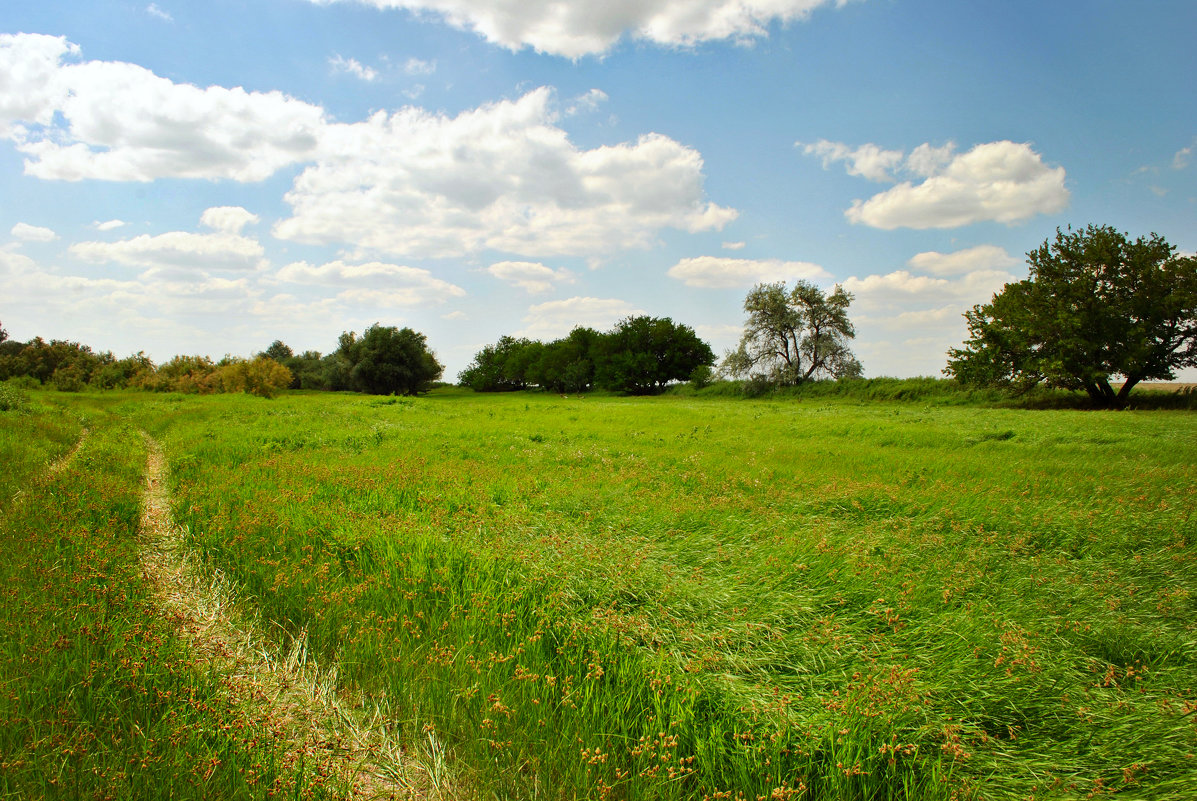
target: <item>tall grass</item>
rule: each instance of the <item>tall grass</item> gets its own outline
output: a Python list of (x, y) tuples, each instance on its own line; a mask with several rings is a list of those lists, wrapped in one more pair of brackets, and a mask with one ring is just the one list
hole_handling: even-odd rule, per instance
[[(0, 750), (0, 796), (7, 798), (202, 799), (265, 799), (282, 794), (321, 797), (333, 791), (283, 748), (276, 723), (255, 712), (229, 678), (200, 665), (151, 597), (138, 568), (137, 535), (144, 450), (137, 430), (76, 398), (76, 414), (35, 404), (23, 415), (0, 414), (0, 442), (6, 456), (6, 488), (21, 487), (20, 494), (0, 507)], [(66, 455), (81, 431), (78, 409), (84, 409), (90, 434), (55, 472), (47, 473), (47, 459)]]
[(354, 688), (388, 700), (396, 723), (451, 750), (480, 796), (567, 798), (829, 798), (1072, 797), (1117, 791), (1133, 797), (1185, 799), (1194, 783), (1197, 746), (1197, 580), (1192, 545), (1197, 488), (1197, 425), (1191, 415), (981, 409), (914, 403), (860, 405), (837, 399), (797, 404), (680, 398), (579, 400), (530, 395), (473, 397), (457, 393), (414, 400), (292, 396), (269, 403), (237, 397), (129, 401), (126, 410), (163, 439), (175, 470), (178, 516), (209, 563), (235, 577), (286, 638), (302, 638)]

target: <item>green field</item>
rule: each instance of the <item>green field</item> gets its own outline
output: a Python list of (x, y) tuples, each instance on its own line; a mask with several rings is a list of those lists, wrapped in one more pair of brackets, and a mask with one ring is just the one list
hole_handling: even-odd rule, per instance
[[(440, 391), (419, 399), (290, 394), (269, 402), (248, 396), (42, 395), (62, 408), (0, 417), (0, 448), (14, 468), (3, 479), (5, 545), (30, 541), (18, 558), (53, 560), (44, 550), (96, 540), (134, 550), (127, 511), (76, 519), (71, 534), (49, 529), (56, 495), (14, 489), (47, 485), (35, 468), (71, 449), (85, 414), (92, 432), (70, 469), (51, 479), (59, 491), (97, 481), (116, 458), (83, 458), (106, 442), (130, 472), (144, 456), (140, 430), (161, 441), (171, 468), (175, 516), (207, 567), (229, 576), (285, 647), (301, 638), (319, 663), (336, 668), (345, 693), (374, 699), (413, 747), (446, 754), (448, 796), (485, 798), (786, 799), (1192, 797), (1197, 779), (1197, 417), (1188, 411), (1090, 412), (837, 399), (767, 400), (668, 396), (645, 399)], [(73, 692), (70, 678), (42, 687), (14, 650), (21, 611), (10, 591), (0, 648), (10, 724), (14, 696)], [(21, 748), (36, 757), (39, 739), (17, 733), (0, 738), (0, 787), (19, 792), (29, 778), (8, 768)], [(64, 613), (39, 637), (68, 636), (78, 624)]]

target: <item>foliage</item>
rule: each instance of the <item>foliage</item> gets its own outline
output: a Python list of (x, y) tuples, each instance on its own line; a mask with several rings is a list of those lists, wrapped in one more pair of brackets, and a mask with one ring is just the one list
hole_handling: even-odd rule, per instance
[(293, 377), (289, 369), (272, 358), (261, 355), (252, 360), (236, 359), (218, 369), (222, 392), (243, 392), (266, 398), (272, 398), (281, 390), (291, 385)]
[[(1197, 666), (1192, 657), (1197, 572), (1189, 534), (1197, 475), (1197, 418), (1179, 413), (1085, 415), (929, 404), (937, 392), (960, 391), (953, 381), (808, 382), (794, 390), (820, 402), (793, 404), (685, 397), (641, 400), (439, 393), (412, 401), (288, 396), (263, 415), (260, 405), (232, 395), (161, 405), (137, 398), (121, 411), (153, 429), (167, 445), (177, 483), (177, 509), (202, 557), (244, 587), (281, 638), (303, 638), (315, 656), (335, 663), (343, 683), (393, 703), (389, 719), (415, 742), (432, 739), (463, 762), (477, 796), (600, 799), (785, 798), (828, 799), (1073, 798), (1100, 793), (1179, 801), (1191, 796)], [(867, 403), (820, 394), (848, 390), (894, 396), (909, 389), (914, 402)]]
[(6, 412), (13, 411), (20, 411), (28, 408), (28, 398), (19, 389), (4, 382), (0, 382), (0, 411)]
[(821, 377), (852, 378), (861, 376), (862, 367), (848, 347), (847, 341), (855, 337), (855, 330), (846, 313), (853, 297), (839, 285), (828, 295), (812, 283), (800, 280), (788, 292), (785, 283), (759, 284), (750, 291), (744, 302), (744, 309), (748, 314), (744, 333), (737, 349), (727, 354), (721, 368), (728, 376), (748, 378), (753, 387), (760, 385), (786, 386)]
[(559, 393), (581, 393), (595, 386), (629, 394), (657, 393), (670, 382), (688, 380), (698, 368), (711, 365), (715, 359), (709, 348), (689, 326), (675, 324), (671, 319), (640, 316), (623, 319), (609, 332), (601, 333), (589, 328), (576, 327), (567, 337), (546, 343), (504, 336), (496, 344), (484, 347), (459, 377), (460, 384), (482, 392), (525, 389), (532, 386)]
[(285, 364), (287, 360), (294, 356), (292, 349), (280, 340), (275, 340), (260, 355), (273, 360), (281, 364)]
[(622, 319), (600, 342), (596, 364), (596, 383), (605, 388), (636, 395), (658, 392), (671, 382), (687, 380), (697, 367), (714, 363), (714, 355), (710, 348), (689, 326), (676, 324), (669, 318), (639, 316)]
[(377, 323), (367, 328), (360, 339), (354, 332), (345, 333), (340, 337), (337, 355), (348, 368), (348, 380), (353, 389), (370, 394), (392, 394), (413, 395), (430, 390), (432, 382), (441, 377), (444, 368), (427, 347), (426, 336), (407, 328), (387, 327)]
[[(970, 335), (963, 348), (950, 350), (946, 373), (969, 385), (1002, 385), (1025, 389), (1041, 383), (1070, 390), (1084, 390), (1095, 404), (1108, 407), (1125, 406), (1131, 389), (1142, 380), (1174, 378), (1174, 370), (1197, 365), (1197, 257), (1177, 257), (1175, 248), (1156, 234), (1134, 240), (1110, 227), (1090, 226), (1083, 231), (1057, 230), (1056, 238), (1028, 254), (1029, 278), (1007, 286), (990, 301), (965, 313)], [(1110, 384), (1115, 375), (1125, 379), (1117, 392)]]

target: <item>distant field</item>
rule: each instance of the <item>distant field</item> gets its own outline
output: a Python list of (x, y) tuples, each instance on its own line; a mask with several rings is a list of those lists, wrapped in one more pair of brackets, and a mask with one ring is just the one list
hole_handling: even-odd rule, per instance
[(234, 579), (283, 639), (305, 636), (312, 654), (337, 667), (344, 686), (383, 698), (408, 738), (445, 747), (459, 795), (506, 798), (1077, 798), (1116, 792), (1132, 798), (1191, 799), (1197, 776), (1197, 418), (1189, 412), (1032, 411), (903, 403), (751, 401), (715, 398), (565, 398), (544, 394), (476, 395), (448, 391), (417, 399), (292, 394), (270, 402), (248, 397), (123, 396), (110, 410), (161, 440), (171, 465), (176, 516), (208, 563)]

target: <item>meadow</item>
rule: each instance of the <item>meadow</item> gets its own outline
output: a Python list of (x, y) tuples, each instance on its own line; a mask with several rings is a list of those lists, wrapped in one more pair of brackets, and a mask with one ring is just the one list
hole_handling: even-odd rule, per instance
[[(268, 401), (247, 396), (50, 395), (60, 409), (0, 424), (38, 427), (12, 485), (78, 487), (109, 471), (135, 473), (143, 430), (161, 442), (170, 466), (175, 518), (207, 568), (229, 577), (285, 648), (300, 642), (321, 665), (334, 666), (345, 693), (377, 703), (417, 754), (437, 754), (448, 774), (440, 791), (447, 797), (675, 799), (1124, 798), (1185, 799), (1197, 784), (1197, 419), (1191, 412), (1035, 410), (918, 400), (559, 397), (545, 394), (480, 395), (444, 389), (419, 399), (290, 394)], [(124, 512), (74, 519), (69, 536), (30, 510), (59, 502), (30, 493), (2, 508), (10, 542), (33, 529), (30, 560), (67, 540), (136, 546)], [(33, 467), (74, 447), (83, 414), (94, 421), (79, 453), (122, 439), (120, 458), (83, 459), (39, 485)], [(22, 682), (12, 594), (5, 608), (6, 688)], [(221, 747), (241, 755), (239, 743), (207, 740), (178, 748)], [(303, 778), (274, 776), (300, 794)], [(136, 592), (135, 576), (120, 574), (126, 594)], [(59, 619), (53, 631), (67, 634), (79, 624)], [(113, 488), (93, 505), (127, 497)], [(15, 746), (0, 738), (5, 766)]]

